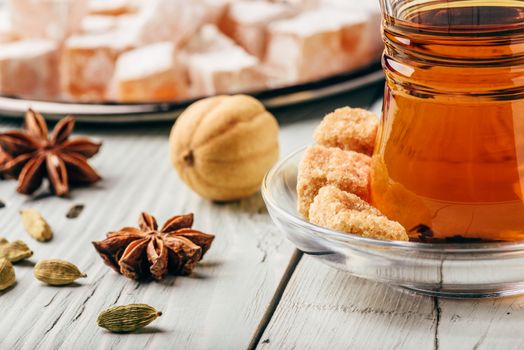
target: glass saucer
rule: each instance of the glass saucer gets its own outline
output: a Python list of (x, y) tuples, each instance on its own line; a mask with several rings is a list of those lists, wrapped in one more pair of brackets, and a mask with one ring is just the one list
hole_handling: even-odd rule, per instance
[(359, 277), (388, 284), (426, 295), (453, 298), (499, 297), (524, 293), (524, 242), (498, 243), (425, 243), (386, 241), (377, 240), (331, 230), (309, 223), (299, 215), (296, 209), (296, 188), (298, 165), (305, 152), (305, 148), (293, 153), (278, 163), (267, 175), (262, 186), (262, 194), (273, 221), (301, 251), (318, 259), (329, 265)]

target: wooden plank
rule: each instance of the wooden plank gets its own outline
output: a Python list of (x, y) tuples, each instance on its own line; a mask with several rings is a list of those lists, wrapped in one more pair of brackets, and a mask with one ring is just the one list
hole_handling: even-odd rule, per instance
[(524, 349), (524, 338), (521, 331), (524, 326), (524, 299), (519, 297), (481, 300), (452, 300), (422, 296), (393, 289), (384, 285), (360, 279), (328, 267), (312, 257), (304, 256), (298, 265), (268, 326), (259, 341), (257, 349), (416, 349)]
[[(28, 262), (16, 265), (18, 282), (15, 287), (0, 294), (0, 349), (70, 348), (121, 348), (132, 349), (173, 347), (179, 344), (192, 349), (217, 348), (246, 348), (266, 310), (295, 250), (282, 236), (270, 220), (260, 195), (232, 204), (218, 205), (202, 199), (188, 190), (180, 181), (171, 167), (168, 155), (168, 127), (160, 126), (143, 130), (135, 128), (126, 130), (97, 130), (96, 135), (104, 140), (103, 150), (92, 162), (106, 180), (93, 188), (74, 190), (71, 199), (46, 198), (34, 200), (14, 192), (14, 181), (1, 181), (0, 197), (8, 206), (0, 210), (0, 234), (11, 240), (24, 239), (36, 253)], [(120, 276), (104, 265), (90, 244), (92, 240), (102, 239), (106, 232), (136, 223), (139, 213), (144, 210), (155, 214), (160, 222), (175, 213), (196, 212), (196, 229), (217, 234), (216, 241), (205, 260), (190, 277), (167, 278), (163, 283), (138, 283)], [(110, 334), (96, 326), (97, 313), (108, 306), (136, 302), (149, 303), (165, 313), (151, 326), (136, 334), (126, 336)], [(70, 260), (88, 274), (88, 278), (72, 286), (58, 288), (43, 285), (32, 276), (32, 265), (39, 260), (52, 257)], [(26, 207), (36, 208), (48, 219), (55, 232), (55, 238), (49, 243), (36, 243), (23, 231), (17, 211)], [(284, 127), (282, 131), (282, 149), (284, 154), (308, 141), (315, 123), (306, 122), (300, 125)], [(65, 215), (72, 204), (84, 204), (85, 208), (78, 219), (66, 219)]]
[(269, 325), (261, 338), (258, 349), (431, 349), (434, 345), (434, 335), (437, 323), (434, 305), (432, 298), (413, 295), (376, 283), (357, 278), (327, 266), (309, 256), (304, 256), (297, 267)]
[(524, 299), (520, 297), (512, 297), (510, 298), (464, 301), (439, 299), (440, 319), (438, 330), (438, 342), (441, 349), (524, 349), (524, 337), (521, 332), (524, 327)]
[[(0, 181), (0, 199), (6, 202), (7, 207), (0, 210), (0, 234), (10, 239), (25, 239), (35, 252), (30, 261), (16, 265), (17, 281), (15, 287), (0, 293), (0, 349), (67, 348), (124, 348), (129, 349), (179, 347), (197, 349), (220, 349), (245, 348), (261, 335), (279, 298), (278, 290), (283, 290), (296, 262), (295, 249), (272, 224), (259, 194), (236, 204), (218, 205), (201, 199), (182, 184), (169, 164), (167, 140), (170, 126), (164, 125), (115, 128), (88, 126), (79, 126), (80, 133), (100, 138), (105, 142), (102, 150), (92, 163), (104, 177), (104, 181), (92, 188), (75, 190), (69, 199), (48, 198), (34, 199), (14, 193), (15, 183), (11, 181)], [(140, 284), (122, 277), (107, 268), (90, 245), (90, 241), (103, 238), (107, 231), (135, 224), (139, 213), (148, 210), (162, 220), (175, 213), (196, 212), (195, 228), (218, 235), (214, 246), (191, 277), (168, 278), (164, 282)], [(282, 156), (312, 142), (312, 134), (321, 116), (335, 107), (347, 104), (366, 106), (376, 94), (377, 87), (371, 87), (351, 95), (342, 95), (332, 99), (275, 111), (281, 118), (283, 124), (280, 135)], [(134, 302), (148, 303), (163, 311), (164, 315), (151, 326), (135, 334), (123, 336), (107, 333), (95, 325), (96, 315), (107, 306)], [(89, 275), (75, 285), (61, 288), (44, 286), (32, 277), (32, 266), (40, 259), (53, 257), (71, 260)], [(18, 210), (29, 206), (41, 211), (55, 230), (55, 238), (50, 243), (38, 243), (29, 238), (20, 225)], [(84, 204), (85, 208), (79, 218), (71, 220), (64, 218), (72, 204)], [(13, 122), (2, 122), (0, 129), (13, 128)]]

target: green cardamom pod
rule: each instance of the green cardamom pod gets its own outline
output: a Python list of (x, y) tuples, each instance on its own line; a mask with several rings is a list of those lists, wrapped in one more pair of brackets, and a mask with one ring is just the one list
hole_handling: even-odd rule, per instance
[(33, 209), (25, 209), (20, 211), (22, 223), (26, 231), (35, 239), (39, 241), (48, 241), (52, 239), (53, 233), (49, 225), (39, 212)]
[(98, 326), (102, 327), (112, 332), (119, 333), (132, 332), (148, 325), (158, 317), (163, 314), (147, 304), (130, 304), (128, 305), (118, 306), (112, 307), (101, 312), (97, 319)]
[(34, 268), (34, 274), (37, 279), (48, 284), (57, 286), (70, 284), (79, 278), (84, 278), (88, 276), (84, 273), (83, 273), (73, 264), (67, 261), (58, 259), (51, 259), (47, 260), (42, 260), (38, 262)]
[(10, 287), (16, 282), (16, 278), (15, 271), (11, 262), (8, 260), (4, 258), (0, 258), (0, 290), (4, 290)]
[(31, 257), (33, 253), (26, 244), (26, 243), (20, 240), (10, 242), (4, 238), (0, 237), (0, 258), (5, 258), (14, 263), (25, 259)]

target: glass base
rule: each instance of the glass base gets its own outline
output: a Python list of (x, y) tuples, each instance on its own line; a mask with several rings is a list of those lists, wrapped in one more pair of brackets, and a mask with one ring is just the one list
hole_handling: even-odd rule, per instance
[(262, 193), (269, 212), (275, 223), (297, 247), (301, 251), (328, 265), (356, 276), (415, 293), (439, 297), (460, 299), (493, 298), (524, 294), (524, 242), (442, 243), (402, 242), (377, 240), (335, 231), (314, 225), (301, 218), (296, 209), (296, 195), (298, 166), (304, 155), (305, 149), (301, 149), (284, 159), (269, 172), (262, 187)]
[(405, 292), (434, 297), (449, 299), (469, 299), (492, 298), (498, 298), (514, 296), (524, 294), (524, 287), (512, 289), (513, 288), (503, 289), (495, 289), (491, 290), (487, 289), (481, 289), (477, 290), (473, 289), (463, 290), (446, 290), (445, 288), (433, 289), (427, 289), (410, 286), (398, 286), (399, 289)]

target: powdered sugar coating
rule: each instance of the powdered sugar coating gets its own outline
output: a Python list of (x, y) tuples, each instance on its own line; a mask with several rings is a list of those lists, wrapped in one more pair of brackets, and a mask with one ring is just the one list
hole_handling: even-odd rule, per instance
[(88, 12), (93, 15), (118, 16), (138, 11), (140, 2), (133, 0), (89, 0), (88, 5)]
[(58, 76), (58, 46), (53, 42), (48, 40), (39, 39), (23, 40), (0, 44), (0, 89), (4, 94), (20, 96), (30, 98), (47, 100), (57, 98), (59, 93)]
[(116, 65), (113, 84), (114, 92), (117, 100), (128, 102), (151, 101), (163, 101), (187, 97), (188, 91), (186, 71), (177, 58), (175, 45), (171, 42), (162, 42), (142, 47), (122, 54), (118, 59)]
[(369, 17), (368, 13), (364, 11), (341, 11), (333, 8), (319, 7), (302, 13), (291, 18), (272, 22), (268, 27), (268, 45), (265, 58), (268, 65), (279, 72), (280, 78), (273, 83), (278, 85), (287, 82), (303, 82), (326, 77), (335, 73), (349, 70), (362, 64), (356, 53), (360, 44), (360, 40)]
[(88, 102), (93, 102), (102, 101), (107, 99), (107, 89), (113, 73), (116, 60), (122, 49), (118, 47), (117, 41), (115, 41), (114, 33), (106, 33), (102, 34), (96, 34), (72, 36), (65, 43), (63, 51), (61, 73), (62, 88), (66, 98)]
[(231, 37), (249, 53), (258, 57), (260, 59), (264, 61), (267, 44), (267, 26), (276, 21), (294, 16), (298, 10), (296, 7), (285, 4), (256, 0), (244, 0), (232, 2), (220, 24), (221, 29), (229, 36)]
[(23, 37), (28, 39), (43, 38), (61, 42), (70, 35), (76, 32), (80, 27), (82, 19), (87, 12), (87, 0), (8, 0), (7, 3), (14, 31)]
[(213, 24), (207, 24), (202, 27), (191, 39), (184, 48), (184, 54), (199, 54), (224, 50), (229, 49), (233, 47), (237, 47), (237, 44), (230, 38), (225, 35)]
[(9, 13), (4, 9), (0, 9), (0, 43), (10, 42), (14, 41), (18, 39), (18, 35), (13, 30)]
[(168, 70), (174, 66), (175, 56), (175, 48), (173, 42), (162, 42), (143, 47), (123, 53), (119, 58), (116, 65), (115, 74), (116, 79), (123, 80), (140, 78), (146, 75), (150, 75)]
[(262, 1), (245, 0), (234, 2), (230, 5), (229, 11), (229, 15), (237, 21), (243, 23), (265, 23), (269, 20), (277, 19), (286, 13), (290, 13), (290, 7), (282, 3), (277, 3)]
[(91, 15), (83, 18), (81, 25), (81, 32), (84, 34), (99, 34), (107, 32), (112, 30), (117, 26), (117, 21), (114, 17), (110, 16), (95, 15)]
[(130, 35), (135, 43), (140, 46), (163, 41), (171, 41), (176, 45), (180, 45), (188, 41), (198, 30), (205, 20), (206, 16), (206, 8), (199, 2), (183, 0), (150, 0), (137, 15), (133, 24), (129, 27)]

